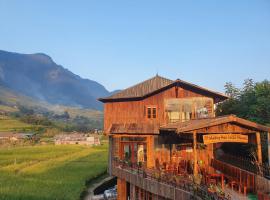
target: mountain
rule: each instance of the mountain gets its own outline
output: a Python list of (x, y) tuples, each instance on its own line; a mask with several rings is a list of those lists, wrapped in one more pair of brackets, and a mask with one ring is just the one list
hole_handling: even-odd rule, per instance
[(88, 79), (84, 79), (61, 66), (57, 64), (47, 55), (42, 53), (30, 54), (22, 54), (9, 52), (0, 50), (0, 85), (3, 87), (8, 88), (23, 95), (53, 104), (57, 104), (62, 105), (100, 110), (102, 110), (102, 104), (96, 100), (100, 97), (109, 96), (111, 93), (105, 89), (106, 88), (97, 82)]
[(19, 110), (18, 107), (21, 106), (25, 107), (25, 108), (33, 110), (36, 114), (42, 114), (50, 112), (57, 115), (60, 115), (66, 112), (68, 112), (71, 117), (73, 118), (77, 116), (81, 116), (89, 118), (93, 120), (96, 120), (101, 121), (103, 117), (103, 115), (102, 111), (95, 110), (91, 109), (81, 108), (69, 106), (60, 105), (56, 105), (50, 104), (46, 102), (37, 100), (27, 96), (21, 95), (3, 86), (0, 86), (0, 114), (2, 113), (6, 113), (15, 112)]

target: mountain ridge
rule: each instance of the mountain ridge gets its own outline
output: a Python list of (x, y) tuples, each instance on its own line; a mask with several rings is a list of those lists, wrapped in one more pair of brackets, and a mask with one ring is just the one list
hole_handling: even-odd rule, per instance
[(20, 94), (53, 104), (57, 104), (91, 109), (102, 110), (102, 104), (96, 100), (97, 98), (111, 95), (111, 93), (102, 85), (96, 81), (84, 78), (82, 78), (60, 65), (55, 63), (49, 55), (43, 53), (27, 54), (22, 54), (0, 50), (0, 84)]

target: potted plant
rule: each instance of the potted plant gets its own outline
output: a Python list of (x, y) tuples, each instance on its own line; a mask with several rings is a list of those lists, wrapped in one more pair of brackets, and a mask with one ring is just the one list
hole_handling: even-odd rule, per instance
[(200, 185), (202, 181), (202, 176), (203, 175), (199, 174), (193, 177), (193, 179), (194, 183), (198, 185)]
[(160, 181), (161, 175), (158, 171), (155, 171), (154, 174), (154, 178), (158, 180), (159, 181)]
[(208, 188), (208, 192), (213, 193), (215, 193), (215, 189), (213, 184), (210, 184)]

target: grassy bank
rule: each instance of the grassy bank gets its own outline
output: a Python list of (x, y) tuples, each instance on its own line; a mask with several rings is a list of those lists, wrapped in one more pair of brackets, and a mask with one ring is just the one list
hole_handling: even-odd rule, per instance
[(73, 200), (78, 199), (85, 186), (85, 181), (97, 176), (106, 170), (107, 160), (107, 145), (96, 147), (73, 146), (69, 145), (65, 146), (43, 145), (45, 146), (39, 146), (19, 147), (7, 149), (0, 149), (0, 199), (13, 200), (35, 200), (33, 199), (50, 200), (54, 199), (61, 200)]

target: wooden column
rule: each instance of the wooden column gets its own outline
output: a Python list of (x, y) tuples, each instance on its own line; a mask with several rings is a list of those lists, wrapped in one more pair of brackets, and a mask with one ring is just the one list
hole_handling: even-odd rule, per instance
[(155, 163), (154, 156), (154, 136), (148, 136), (147, 139), (147, 167), (149, 168), (154, 167)]
[(221, 182), (222, 190), (224, 190), (224, 175), (222, 173), (221, 178)]
[(193, 146), (194, 162), (193, 171), (193, 175), (196, 176), (198, 175), (198, 167), (197, 162), (198, 164), (197, 148), (197, 133), (195, 129), (193, 132)]
[(109, 135), (109, 145), (108, 160), (109, 164), (107, 170), (109, 175), (112, 176), (113, 158), (114, 155), (112, 154), (115, 152), (113, 146), (113, 136), (111, 135)]
[(268, 161), (270, 167), (270, 132), (267, 133), (268, 149)]
[(256, 132), (256, 136), (257, 148), (257, 155), (259, 164), (262, 164), (262, 152), (261, 143), (260, 132)]
[(117, 178), (117, 195), (118, 193), (117, 198), (117, 200), (125, 200), (126, 198), (126, 194), (127, 196), (126, 191), (126, 181), (119, 178)]

